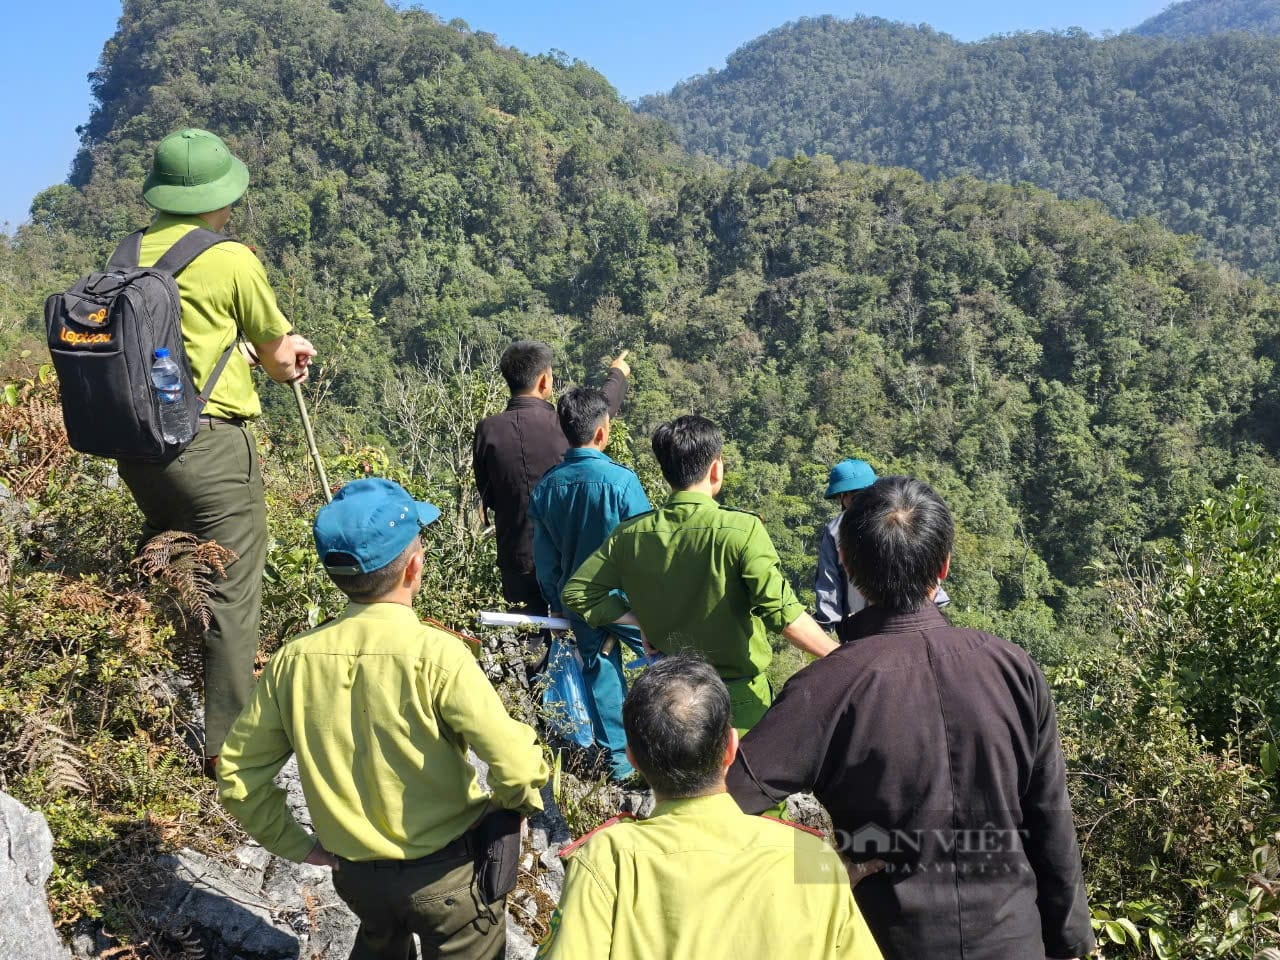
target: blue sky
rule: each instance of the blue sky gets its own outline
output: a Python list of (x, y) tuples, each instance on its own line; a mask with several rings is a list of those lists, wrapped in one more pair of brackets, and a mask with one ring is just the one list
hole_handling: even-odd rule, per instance
[[(791, 19), (828, 13), (849, 18), (860, 13), (933, 26), (966, 41), (998, 33), (1077, 26), (1094, 33), (1123, 31), (1165, 8), (1168, 0), (1083, 0), (1055, 7), (1015, 0), (722, 0), (570, 0), (554, 4), (514, 0), (439, 0), (420, 4), (444, 19), (462, 18), (474, 29), (495, 33), (502, 42), (531, 53), (558, 49), (597, 68), (629, 99), (668, 89), (679, 80), (723, 65), (725, 57), (744, 42)], [(120, 0), (46, 0), (42, 3), (8, 3), (0, 44), (0, 118), (0, 222), (12, 226), (25, 220), (31, 199), (41, 190), (65, 179), (79, 142), (74, 128), (87, 120), (92, 102), (87, 78), (120, 13)]]

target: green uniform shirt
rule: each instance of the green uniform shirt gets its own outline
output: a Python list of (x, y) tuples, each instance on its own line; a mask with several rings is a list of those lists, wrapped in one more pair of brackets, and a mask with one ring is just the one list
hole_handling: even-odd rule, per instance
[[(266, 344), (289, 332), (292, 327), (280, 311), (261, 262), (250, 248), (239, 242), (226, 242), (209, 249), (178, 274), (176, 279), (182, 306), (182, 335), (196, 385), (202, 389), (223, 351), (236, 340), (237, 327), (251, 344)], [(237, 350), (232, 353), (203, 412), (209, 415), (226, 418), (252, 418), (260, 414), (261, 408), (247, 360)], [(152, 266), (168, 248), (193, 228), (208, 226), (198, 217), (160, 213), (142, 238), (140, 266)]]
[(837, 853), (819, 837), (779, 821), (745, 815), (727, 794), (660, 802), (648, 820), (617, 822), (589, 835), (570, 853), (562, 896), (537, 957), (549, 960), (632, 960), (643, 957), (696, 958), (842, 958), (846, 960), (880, 960), (881, 954), (855, 902), (846, 870)]
[(289, 814), (283, 792), (272, 779), (293, 752), (297, 755), (302, 785), (318, 838), (327, 850), (347, 860), (415, 859), (439, 850), (477, 822), (489, 801), (467, 759), (468, 746), (489, 765), (488, 782), (496, 805), (529, 813), (542, 808), (539, 790), (550, 774), (532, 728), (511, 718), (471, 653), (459, 639), (421, 623), (410, 608), (396, 603), (351, 604), (338, 619), (285, 643), (271, 658), (251, 698), (223, 745), (217, 767), (221, 801), (251, 836), (273, 853), (298, 862), (310, 852), (315, 840)]
[(761, 520), (752, 514), (720, 506), (710, 495), (678, 491), (660, 508), (620, 524), (606, 542), (583, 562), (562, 590), (563, 603), (594, 627), (602, 627), (633, 610), (650, 645), (666, 653), (690, 648), (702, 652), (726, 681), (750, 679), (765, 672), (773, 656), (766, 631), (779, 632), (805, 612), (782, 572), (779, 559)]

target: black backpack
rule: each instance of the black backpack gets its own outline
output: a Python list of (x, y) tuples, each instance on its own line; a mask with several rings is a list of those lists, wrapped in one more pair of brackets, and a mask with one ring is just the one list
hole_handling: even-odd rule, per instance
[(49, 348), (58, 378), (65, 426), (71, 447), (83, 453), (120, 459), (164, 461), (177, 454), (186, 445), (166, 443), (161, 430), (159, 404), (150, 374), (156, 348), (167, 348), (183, 377), (183, 400), (194, 436), (201, 412), (235, 345), (235, 337), (223, 352), (202, 391), (196, 391), (181, 331), (182, 306), (174, 277), (207, 249), (230, 238), (201, 228), (190, 231), (169, 248), (152, 267), (138, 267), (143, 229), (129, 235), (118, 245), (104, 272), (90, 274), (65, 292), (51, 295), (45, 303), (45, 321)]

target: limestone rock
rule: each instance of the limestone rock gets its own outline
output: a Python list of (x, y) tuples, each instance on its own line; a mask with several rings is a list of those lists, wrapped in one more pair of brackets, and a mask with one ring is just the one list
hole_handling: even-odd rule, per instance
[(537, 946), (513, 918), (509, 911), (506, 918), (507, 932), (506, 960), (536, 960)]
[(270, 903), (260, 894), (254, 873), (220, 863), (189, 849), (156, 859), (156, 872), (145, 881), (144, 912), (148, 920), (160, 929), (166, 938), (181, 942), (200, 941), (209, 957), (233, 957), (239, 955), (261, 960), (292, 960), (300, 955), (297, 936), (276, 926)]
[(787, 798), (787, 818), (794, 822), (820, 831), (829, 836), (832, 831), (832, 825), (828, 814), (815, 797), (810, 794), (793, 794)]
[(70, 955), (54, 929), (45, 894), (45, 884), (53, 868), (51, 834), (43, 816), (30, 810), (6, 794), (0, 793), (0, 905), (0, 957), (22, 957), (31, 960), (66, 960)]

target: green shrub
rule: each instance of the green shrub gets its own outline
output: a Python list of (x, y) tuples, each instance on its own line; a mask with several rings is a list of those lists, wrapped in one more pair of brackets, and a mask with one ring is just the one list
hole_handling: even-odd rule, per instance
[(1166, 560), (1139, 570), (1113, 571), (1106, 584), (1118, 633), (1111, 647), (1101, 646), (1050, 673), (1056, 695), (1080, 842), (1099, 937), (1128, 954), (1161, 957), (1254, 957), (1265, 947), (1280, 942), (1280, 876), (1275, 851), (1280, 848), (1280, 811), (1276, 810), (1275, 691), (1278, 574), (1277, 520), (1264, 510), (1261, 490), (1243, 479), (1230, 491), (1195, 508), (1187, 519), (1183, 539)]

